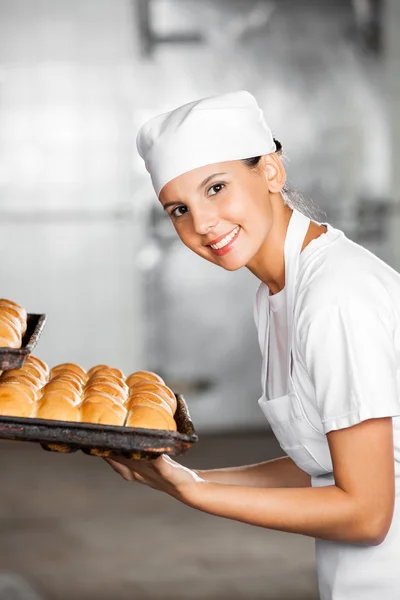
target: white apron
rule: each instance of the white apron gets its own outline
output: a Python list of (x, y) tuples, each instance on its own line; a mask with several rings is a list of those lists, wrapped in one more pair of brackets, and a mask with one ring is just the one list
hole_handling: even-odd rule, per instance
[[(300, 468), (312, 476), (312, 487), (334, 485), (331, 460), (326, 435), (322, 433), (322, 423), (314, 422), (316, 411), (305, 411), (302, 403), (296, 392), (292, 377), (293, 322), (295, 303), (297, 274), (301, 249), (310, 223), (309, 219), (295, 209), (290, 220), (284, 245), (286, 306), (287, 310), (287, 353), (283, 358), (287, 375), (286, 394), (276, 398), (267, 398), (267, 386), (269, 331), (269, 308), (267, 287), (262, 295), (258, 319), (258, 333), (260, 346), (263, 350), (262, 377), (262, 387), (263, 395), (258, 402), (283, 450)], [(397, 502), (390, 532), (382, 545), (369, 547), (345, 543), (320, 540), (316, 541), (318, 579), (321, 600), (400, 600), (400, 510)]]

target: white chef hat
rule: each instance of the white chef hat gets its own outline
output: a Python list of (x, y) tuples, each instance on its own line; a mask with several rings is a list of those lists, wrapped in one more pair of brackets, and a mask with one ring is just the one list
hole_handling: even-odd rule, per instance
[(144, 161), (147, 170), (150, 174), (157, 197), (165, 184), (180, 175), (196, 168), (211, 164), (254, 157), (275, 152), (276, 148), (271, 131), (267, 125), (255, 98), (248, 91), (238, 91), (221, 95), (204, 98), (181, 106), (174, 110), (159, 115), (151, 119), (142, 126), (137, 137), (137, 149)]

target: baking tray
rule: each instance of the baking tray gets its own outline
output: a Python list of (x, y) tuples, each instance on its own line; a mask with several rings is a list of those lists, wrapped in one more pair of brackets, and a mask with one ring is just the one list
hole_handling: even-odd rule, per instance
[(0, 347), (0, 371), (8, 370), (21, 367), (24, 363), (27, 357), (31, 354), (37, 343), (44, 327), (47, 318), (47, 314), (33, 314), (29, 313), (27, 316), (27, 328), (22, 340), (21, 348), (9, 348)]
[(129, 458), (142, 459), (153, 459), (164, 453), (173, 456), (183, 455), (198, 439), (186, 403), (182, 395), (176, 394), (177, 406), (175, 417), (177, 424), (177, 431), (168, 431), (81, 423), (67, 422), (52, 420), (0, 416), (0, 438), (9, 440), (37, 442), (46, 450), (64, 453), (74, 452), (80, 450), (89, 455), (102, 456), (122, 455)]

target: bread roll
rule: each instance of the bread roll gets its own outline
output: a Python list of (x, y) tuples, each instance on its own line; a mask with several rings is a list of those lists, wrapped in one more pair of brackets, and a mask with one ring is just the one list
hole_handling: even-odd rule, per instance
[(133, 396), (131, 395), (141, 392), (146, 392), (148, 391), (153, 392), (162, 397), (171, 406), (172, 412), (174, 415), (177, 407), (177, 401), (175, 396), (173, 392), (167, 386), (154, 382), (148, 382), (144, 381), (143, 383), (138, 383), (130, 390), (129, 399)]
[(42, 382), (36, 377), (33, 374), (22, 370), (24, 369), (11, 369), (3, 372), (1, 377), (1, 381), (7, 381), (11, 377), (22, 377), (32, 382), (38, 390), (42, 386)]
[(31, 402), (33, 402), (37, 399), (38, 391), (28, 384), (20, 381), (14, 382), (5, 381), (1, 383), (0, 388), (1, 391), (9, 390), (11, 393), (17, 391), (18, 394), (23, 393), (28, 397)]
[(85, 387), (85, 395), (98, 392), (107, 394), (114, 397), (124, 404), (126, 396), (122, 390), (117, 384), (110, 382), (97, 382), (95, 381), (91, 383), (89, 378), (88, 384)]
[(110, 404), (103, 402), (93, 402), (89, 400), (85, 400), (81, 406), (81, 421), (83, 422), (107, 425), (123, 426), (127, 412), (125, 408), (119, 403)]
[(23, 417), (30, 417), (33, 415), (35, 404), (33, 400), (22, 390), (23, 385), (14, 385), (0, 385), (0, 415), (6, 416)]
[(168, 412), (162, 409), (160, 410), (154, 407), (148, 406), (139, 406), (134, 407), (129, 413), (125, 425), (127, 427), (133, 427), (150, 429), (161, 430), (176, 431), (177, 429), (176, 423), (173, 417), (168, 414)]
[(38, 404), (36, 412), (36, 418), (51, 420), (78, 422), (80, 421), (80, 407), (74, 404), (64, 397), (60, 396), (54, 396), (51, 394), (45, 394), (42, 399)]
[(131, 411), (134, 407), (143, 403), (152, 403), (157, 405), (161, 407), (165, 410), (172, 416), (173, 416), (171, 407), (166, 400), (165, 400), (160, 396), (152, 392), (142, 392), (130, 396), (130, 397), (126, 405), (127, 410)]
[(125, 382), (123, 380), (112, 374), (106, 375), (99, 374), (95, 373), (89, 379), (85, 387), (87, 387), (93, 383), (113, 383), (119, 387), (124, 393), (127, 396), (129, 389)]
[(96, 373), (101, 373), (105, 375), (112, 374), (119, 378), (120, 379), (124, 380), (125, 378), (124, 374), (120, 369), (108, 366), (109, 365), (97, 365), (89, 369), (88, 373), (89, 377)]
[(17, 320), (19, 324), (19, 328), (21, 332), (22, 336), (26, 331), (27, 325), (26, 316), (25, 319), (23, 315), (17, 308), (6, 305), (1, 305), (0, 303), (0, 313), (3, 314), (7, 314), (11, 316)]
[(25, 361), (24, 365), (29, 364), (31, 364), (37, 368), (41, 369), (41, 370), (48, 380), (50, 375), (50, 370), (47, 364), (43, 361), (35, 356), (31, 355), (30, 354)]
[(42, 385), (46, 384), (48, 380), (47, 375), (44, 374), (42, 370), (38, 367), (37, 367), (32, 364), (28, 363), (29, 364), (25, 364), (21, 367), (20, 371), (27, 374), (31, 374), (33, 376), (42, 383)]
[(93, 391), (93, 392), (84, 395), (83, 401), (85, 402), (88, 401), (92, 403), (100, 403), (109, 405), (110, 407), (117, 406), (123, 406), (119, 399), (106, 393), (98, 392)]
[(11, 375), (4, 377), (0, 377), (0, 386), (4, 384), (23, 384), (30, 388), (34, 391), (36, 396), (38, 395), (38, 391), (41, 385), (40, 382), (34, 382), (30, 379), (22, 374), (20, 375)]
[(2, 347), (17, 348), (21, 347), (21, 332), (18, 333), (8, 319), (0, 314), (0, 336), (2, 344)]
[(138, 383), (145, 381), (154, 381), (159, 383), (165, 385), (164, 380), (160, 376), (153, 372), (144, 370), (145, 371), (138, 371), (133, 373), (127, 377), (126, 382), (130, 389)]
[(43, 399), (44, 397), (49, 398), (56, 400), (60, 398), (70, 401), (72, 404), (77, 405), (81, 403), (81, 397), (79, 393), (75, 390), (70, 388), (63, 387), (59, 384), (53, 383), (48, 383), (43, 389), (41, 398)]
[(26, 321), (27, 317), (27, 314), (25, 309), (21, 306), (15, 302), (7, 299), (0, 299), (0, 306), (8, 306), (13, 308), (19, 312), (24, 318)]
[(60, 374), (50, 379), (50, 382), (60, 382), (62, 381), (70, 383), (70, 385), (74, 387), (74, 389), (80, 393), (81, 393), (82, 389), (82, 383), (75, 376), (67, 375), (69, 374), (64, 375)]
[(72, 363), (63, 363), (56, 366), (51, 369), (51, 374), (53, 375), (59, 372), (60, 371), (66, 371), (76, 373), (82, 380), (86, 381), (88, 377), (87, 373), (86, 372), (83, 368), (76, 364)]

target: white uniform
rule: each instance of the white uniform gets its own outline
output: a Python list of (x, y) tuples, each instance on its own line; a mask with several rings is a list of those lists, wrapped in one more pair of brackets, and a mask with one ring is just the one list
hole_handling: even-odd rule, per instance
[(317, 568), (321, 600), (400, 600), (400, 417), (400, 275), (369, 251), (351, 241), (340, 231), (328, 225), (328, 231), (313, 241), (300, 253), (310, 220), (295, 209), (289, 224), (285, 244), (286, 288), (270, 297), (268, 287), (262, 283), (256, 295), (255, 316), (263, 359), (262, 380), (263, 395), (259, 403), (281, 446), (299, 467), (311, 475), (313, 487), (335, 484), (326, 433), (351, 426), (370, 418), (393, 417), (395, 470), (396, 474), (396, 505), (391, 528), (384, 542), (377, 546), (366, 546), (321, 540), (316, 541)]

